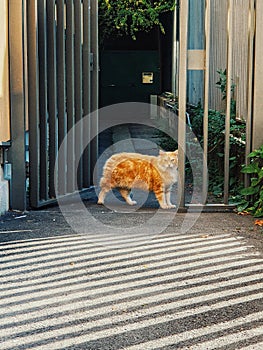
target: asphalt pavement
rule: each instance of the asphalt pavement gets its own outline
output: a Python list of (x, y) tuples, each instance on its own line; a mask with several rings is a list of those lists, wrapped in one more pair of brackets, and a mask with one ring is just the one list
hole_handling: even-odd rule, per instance
[(235, 213), (178, 213), (174, 210), (160, 210), (154, 205), (131, 210), (122, 202), (112, 204), (109, 196), (107, 207), (96, 205), (96, 189), (92, 188), (82, 196), (80, 204), (74, 198), (57, 206), (37, 211), (21, 212), (11, 212), (0, 218), (0, 350), (33, 349), (94, 349), (107, 350), (176, 349), (261, 350), (263, 346), (263, 262), (262, 229), (255, 229), (253, 218), (246, 216), (240, 216)]

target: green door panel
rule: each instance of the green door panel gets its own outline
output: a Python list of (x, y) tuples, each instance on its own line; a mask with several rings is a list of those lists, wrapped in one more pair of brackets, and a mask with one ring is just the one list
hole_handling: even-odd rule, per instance
[[(101, 54), (100, 73), (101, 82), (100, 87), (100, 96), (101, 106), (104, 106), (124, 102), (149, 102), (151, 94), (160, 94), (160, 68), (159, 55), (158, 51), (105, 51)], [(143, 72), (148, 73), (153, 73), (153, 82), (143, 83), (142, 76)]]

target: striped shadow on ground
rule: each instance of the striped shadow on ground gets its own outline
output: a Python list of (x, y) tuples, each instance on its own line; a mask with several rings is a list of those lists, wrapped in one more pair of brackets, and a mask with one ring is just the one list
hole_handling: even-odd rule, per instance
[(1, 261), (0, 288), (0, 350), (29, 349), (161, 349), (261, 349), (263, 341), (263, 258), (250, 252), (242, 241), (228, 234), (203, 236), (196, 234), (179, 235), (165, 233), (145, 244), (134, 247), (113, 248), (93, 245), (85, 236), (75, 235), (24, 241), (8, 242), (0, 244)]

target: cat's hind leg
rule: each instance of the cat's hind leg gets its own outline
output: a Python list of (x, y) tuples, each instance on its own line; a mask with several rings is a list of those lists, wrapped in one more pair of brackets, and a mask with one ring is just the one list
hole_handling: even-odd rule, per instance
[(128, 189), (122, 188), (119, 188), (119, 191), (120, 193), (127, 203), (127, 204), (132, 205), (136, 205), (137, 203), (137, 202), (132, 200), (130, 196), (130, 192), (132, 192)]
[(101, 190), (98, 196), (98, 199), (97, 204), (104, 204), (105, 197), (107, 193), (111, 190), (111, 188), (106, 186), (102, 186), (104, 187), (101, 187)]

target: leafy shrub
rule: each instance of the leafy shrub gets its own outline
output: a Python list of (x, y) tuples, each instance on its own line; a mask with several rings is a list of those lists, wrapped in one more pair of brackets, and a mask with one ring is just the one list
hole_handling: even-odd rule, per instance
[[(225, 113), (217, 110), (209, 110), (208, 115), (208, 157), (207, 162), (209, 174), (209, 184), (208, 191), (215, 197), (222, 198), (224, 190), (224, 167), (225, 145)], [(229, 152), (230, 156), (230, 162), (229, 167), (230, 169), (229, 190), (231, 197), (230, 202), (236, 202), (236, 197), (243, 185), (243, 176), (241, 171), (245, 158), (246, 132), (246, 126), (245, 122), (236, 119), (236, 102), (233, 97), (235, 88), (235, 84), (231, 84), (231, 99), (230, 138), (230, 148)], [(204, 111), (200, 102), (197, 106), (187, 105), (187, 111), (190, 116), (190, 127), (200, 144), (203, 145), (204, 139), (203, 133)], [(216, 84), (222, 94), (222, 100), (226, 99), (227, 79), (227, 74), (226, 70), (218, 70), (219, 79)], [(192, 180), (192, 168), (186, 159), (186, 174), (190, 183)], [(174, 100), (174, 109), (177, 114), (178, 108), (178, 99), (171, 96), (171, 94), (164, 93), (163, 96)], [(186, 135), (187, 142), (187, 147), (191, 147), (195, 148), (195, 141)], [(199, 161), (201, 154), (194, 165), (197, 169), (202, 167), (202, 162)], [(165, 144), (165, 149), (170, 148), (168, 139), (168, 145)], [(200, 174), (202, 173), (202, 169), (200, 169)]]
[[(225, 128), (225, 113), (217, 110), (209, 110), (208, 115), (208, 159), (209, 181), (209, 190), (214, 196), (219, 197), (223, 196), (224, 186), (224, 180)], [(240, 173), (241, 166), (244, 162), (246, 128), (245, 123), (240, 121), (236, 120), (236, 102), (234, 98), (235, 84), (231, 83), (231, 105), (230, 114), (231, 112), (230, 127), (230, 179), (229, 183), (230, 187), (230, 194), (234, 195), (237, 193), (241, 185), (241, 178), (236, 175)], [(202, 145), (203, 143), (203, 122), (204, 112), (199, 103), (199, 106), (190, 108), (191, 119), (193, 131)], [(219, 79), (216, 84), (222, 94), (222, 100), (225, 100), (227, 95), (227, 71), (221, 69), (216, 71), (219, 75)]]
[[(219, 75), (219, 79), (216, 83), (217, 88), (219, 88), (222, 94), (222, 100), (226, 100), (227, 96), (227, 72), (226, 68), (225, 70), (219, 69), (221, 70), (217, 70), (217, 72)], [(233, 82), (231, 85), (231, 108), (230, 106), (231, 111), (231, 115), (234, 115), (236, 112), (236, 101), (233, 97), (235, 90), (236, 85)]]
[(241, 200), (239, 203), (237, 208), (239, 212), (246, 211), (250, 213), (255, 217), (263, 217), (263, 144), (260, 148), (254, 151), (248, 155), (249, 159), (251, 160), (249, 165), (243, 167), (242, 171), (243, 173), (251, 175), (250, 182), (250, 186), (242, 189), (240, 193), (241, 195)]
[[(208, 119), (208, 159), (209, 181), (209, 192), (218, 197), (222, 197), (224, 189), (224, 169), (225, 125), (225, 114), (215, 110), (209, 110)], [(241, 166), (244, 162), (245, 142), (245, 124), (235, 119), (233, 114), (230, 121), (230, 193), (234, 194), (239, 190), (241, 179), (236, 176), (241, 171)], [(203, 118), (204, 112), (202, 108), (199, 106), (195, 108), (192, 107), (190, 111), (191, 115), (192, 128), (200, 143), (203, 144)]]
[(161, 13), (172, 11), (176, 5), (174, 0), (161, 0), (157, 1), (149, 0), (99, 0), (99, 23), (101, 42), (107, 37), (130, 36), (136, 41), (136, 34), (140, 31), (148, 31), (157, 25), (164, 34), (164, 28), (160, 18)]

